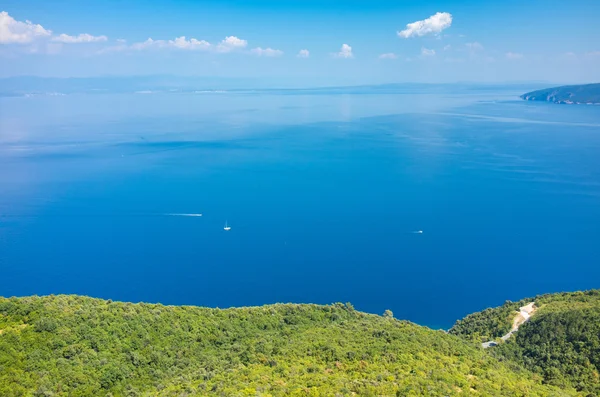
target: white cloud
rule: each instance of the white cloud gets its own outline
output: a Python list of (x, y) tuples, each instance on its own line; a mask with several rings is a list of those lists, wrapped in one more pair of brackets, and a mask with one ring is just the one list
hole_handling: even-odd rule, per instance
[(125, 46), (124, 50), (125, 49), (129, 48), (135, 50), (142, 50), (150, 48), (156, 48), (165, 47), (167, 42), (168, 41), (162, 40), (153, 40), (151, 37), (146, 40), (147, 41), (134, 43), (130, 46), (129, 47)]
[(77, 43), (103, 42), (109, 40), (105, 35), (99, 36), (95, 36), (88, 34), (80, 34), (77, 36), (72, 36), (65, 34), (61, 34), (52, 38), (52, 41), (68, 44)]
[(431, 34), (437, 34), (451, 26), (452, 22), (452, 16), (450, 13), (442, 12), (437, 12), (436, 14), (424, 20), (414, 22), (406, 25), (406, 29), (396, 33), (402, 38), (419, 37)]
[(275, 49), (269, 48), (264, 49), (260, 47), (258, 47), (251, 50), (249, 51), (252, 53), (258, 56), (273, 57), (278, 57), (282, 55), (283, 55), (283, 51)]
[(212, 45), (208, 42), (204, 40), (198, 40), (194, 38), (187, 39), (184, 35), (171, 40), (155, 40), (149, 37), (146, 41), (134, 43), (130, 45), (126, 45), (126, 40), (122, 39), (116, 40), (119, 44), (115, 46), (108, 47), (98, 52), (100, 53), (115, 52), (132, 50), (135, 51), (139, 51), (153, 49), (168, 49), (193, 50), (208, 50), (212, 48)]
[(422, 47), (421, 50), (421, 55), (424, 56), (435, 56), (436, 53), (434, 49), (428, 49), (424, 47)]
[(6, 12), (2, 11), (0, 14), (0, 44), (9, 44), (14, 43), (23, 44), (30, 43), (38, 38), (49, 37), (52, 33), (51, 31), (44, 28), (38, 24), (34, 24), (27, 20), (25, 22), (17, 21)]
[(352, 52), (352, 47), (347, 44), (343, 44), (339, 52), (333, 54), (334, 57), (341, 58), (347, 58), (345, 59), (353, 58), (354, 56)]
[(524, 55), (520, 53), (508, 52), (505, 55), (507, 59), (515, 60), (520, 59), (521, 59), (525, 56)]
[[(0, 44), (29, 44), (28, 48), (24, 48), (26, 53), (37, 53), (44, 52), (48, 54), (55, 54), (61, 51), (62, 44), (102, 42), (109, 40), (106, 36), (95, 36), (85, 33), (74, 36), (63, 34), (53, 36), (51, 31), (38, 24), (35, 24), (27, 20), (24, 22), (16, 20), (4, 11), (0, 13)], [(56, 44), (48, 43), (49, 40)]]
[[(130, 51), (159, 50), (170, 50), (203, 51), (212, 51), (220, 53), (226, 53), (245, 48), (249, 42), (234, 36), (228, 36), (217, 44), (213, 45), (207, 41), (194, 38), (186, 38), (186, 36), (181, 36), (171, 40), (157, 40), (150, 38), (142, 42), (138, 42), (128, 45), (124, 39), (118, 39), (116, 45), (107, 47), (97, 52), (100, 54), (104, 53)], [(275, 49), (257, 47), (248, 52), (258, 56), (275, 57), (283, 55), (283, 51)]]
[(589, 52), (588, 52), (584, 55), (591, 57), (600, 56), (600, 51), (591, 51)]
[(379, 55), (378, 59), (396, 59), (398, 58), (396, 54), (392, 53), (386, 53)]
[(309, 50), (305, 49), (303, 49), (299, 51), (297, 55), (298, 58), (308, 58), (310, 57), (310, 53)]
[(245, 48), (247, 45), (247, 41), (239, 38), (235, 36), (228, 36), (220, 42), (217, 47), (217, 51), (222, 52), (229, 52), (238, 49)]
[(470, 43), (467, 43), (465, 44), (467, 48), (472, 51), (480, 51), (484, 49), (483, 45), (482, 45), (478, 42), (474, 42)]
[(186, 40), (186, 36), (182, 36), (170, 41), (169, 39), (168, 46), (172, 46), (176, 48), (182, 49), (197, 50), (205, 50), (210, 48), (211, 44), (204, 40), (198, 40), (194, 38), (190, 38), (190, 40)]
[(221, 43), (232, 47), (246, 47), (247, 43), (247, 41), (239, 38), (235, 36), (227, 36)]
[(451, 49), (451, 45), (449, 44), (443, 47), (444, 52), (445, 51), (447, 51)]

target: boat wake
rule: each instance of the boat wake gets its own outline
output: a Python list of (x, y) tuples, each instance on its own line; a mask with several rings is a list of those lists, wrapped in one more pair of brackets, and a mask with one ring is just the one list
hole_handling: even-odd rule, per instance
[(200, 213), (168, 213), (163, 215), (170, 216), (174, 216), (191, 217), (200, 217), (203, 215)]

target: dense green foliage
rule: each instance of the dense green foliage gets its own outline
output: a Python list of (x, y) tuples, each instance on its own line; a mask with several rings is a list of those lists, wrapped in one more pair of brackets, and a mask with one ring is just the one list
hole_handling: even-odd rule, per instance
[(545, 101), (557, 103), (593, 103), (600, 104), (600, 83), (595, 84), (575, 85), (556, 87), (530, 92), (523, 95), (520, 97), (526, 100), (537, 101)]
[(456, 322), (454, 326), (449, 330), (449, 333), (476, 341), (481, 342), (497, 339), (508, 332), (511, 328), (512, 322), (520, 307), (527, 305), (531, 302), (535, 302), (536, 307), (541, 308), (541, 313), (553, 310), (557, 310), (600, 306), (600, 290), (592, 290), (583, 292), (561, 293), (539, 295), (533, 298), (528, 298), (515, 302), (507, 301), (500, 307), (486, 309), (480, 312), (473, 313)]
[(573, 395), (574, 389), (561, 389), (541, 384), (542, 377), (509, 362), (501, 362), (483, 350), (455, 336), (394, 319), (390, 312), (381, 317), (355, 311), (351, 305), (280, 305), (222, 310), (195, 307), (121, 303), (76, 296), (37, 297), (0, 299), (0, 397), (31, 396), (251, 396), (408, 396), (412, 395), (441, 396), (468, 394), (503, 396), (551, 396)]
[(545, 313), (533, 317), (531, 321), (523, 325), (515, 338), (500, 346), (494, 351), (497, 355), (516, 360), (534, 371), (543, 375), (546, 383), (563, 387), (567, 386), (596, 395), (600, 395), (600, 307), (595, 308), (577, 309)]
[(583, 392), (600, 395), (600, 291), (596, 290), (583, 293), (556, 294), (542, 297), (538, 300), (540, 308), (537, 314), (520, 328), (516, 336), (500, 346), (494, 352), (497, 356), (511, 359), (544, 376), (544, 381), (549, 384), (561, 386), (571, 386)]
[(480, 343), (500, 338), (503, 335), (510, 331), (513, 320), (520, 307), (532, 301), (532, 299), (528, 299), (517, 302), (506, 301), (502, 306), (495, 308), (489, 308), (482, 311), (468, 315), (464, 319), (458, 320), (455, 324), (448, 332)]
[(473, 314), (460, 321), (452, 328), (451, 332), (466, 338), (480, 342), (483, 338), (500, 336), (509, 325), (516, 313), (515, 309), (534, 300), (538, 309), (529, 322), (522, 325), (517, 333), (506, 342), (488, 350), (496, 357), (502, 360), (508, 360), (518, 363), (543, 376), (545, 383), (562, 387), (573, 387), (585, 394), (600, 395), (600, 289), (585, 292), (565, 293), (543, 295), (514, 303), (508, 303), (501, 307)]

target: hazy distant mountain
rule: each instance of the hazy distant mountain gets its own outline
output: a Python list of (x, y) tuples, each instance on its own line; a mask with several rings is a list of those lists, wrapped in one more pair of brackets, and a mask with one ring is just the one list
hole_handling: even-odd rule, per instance
[(491, 91), (521, 92), (527, 89), (541, 88), (545, 85), (537, 83), (520, 83), (500, 84), (463, 82), (442, 84), (412, 83), (403, 83), (364, 85), (336, 85), (333, 81), (306, 87), (290, 86), (276, 79), (263, 80), (257, 79), (242, 79), (217, 77), (155, 75), (145, 76), (104, 76), (84, 78), (61, 78), (26, 76), (18, 76), (0, 79), (0, 96), (50, 95), (84, 93), (92, 94), (103, 93), (119, 93), (198, 92), (229, 91), (276, 92), (280, 94), (297, 94), (310, 95), (343, 93), (348, 94), (453, 94), (469, 92), (476, 93)]
[(210, 90), (228, 89), (242, 87), (250, 87), (255, 84), (252, 80), (244, 79), (236, 79), (213, 77), (197, 77), (161, 75), (151, 75), (147, 76), (110, 76), (83, 78), (59, 78), (28, 76), (19, 76), (0, 79), (0, 96), (7, 96), (43, 93), (59, 93), (68, 94), (75, 93), (130, 92), (149, 91)]
[(600, 104), (600, 83), (595, 84), (577, 85), (563, 86), (550, 88), (529, 92), (521, 96), (524, 100), (537, 101), (544, 101), (562, 104)]

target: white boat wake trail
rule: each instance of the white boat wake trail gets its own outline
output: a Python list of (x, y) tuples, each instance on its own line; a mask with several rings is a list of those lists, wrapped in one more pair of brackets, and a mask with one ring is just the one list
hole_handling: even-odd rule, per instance
[(195, 214), (193, 213), (168, 213), (163, 215), (169, 216), (173, 216), (190, 217), (200, 217), (203, 215), (200, 213)]

